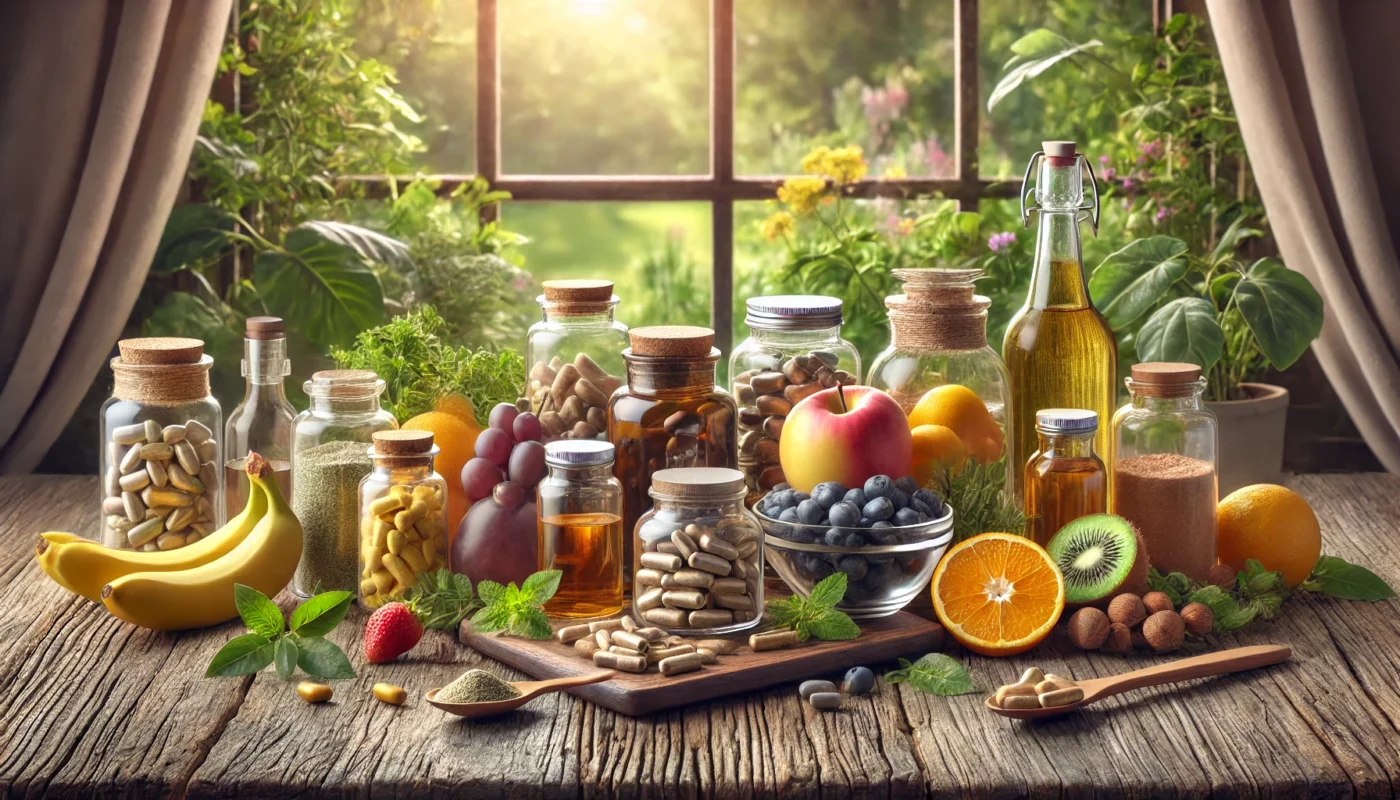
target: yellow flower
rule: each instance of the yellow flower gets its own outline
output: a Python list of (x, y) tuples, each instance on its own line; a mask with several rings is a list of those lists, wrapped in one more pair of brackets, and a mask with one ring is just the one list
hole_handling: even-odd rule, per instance
[(791, 214), (785, 211), (777, 211), (762, 221), (760, 228), (762, 234), (767, 241), (773, 242), (780, 238), (785, 238), (793, 233), (795, 226), (795, 219)]
[(830, 148), (824, 145), (816, 148), (803, 157), (801, 164), (801, 168), (804, 174), (815, 175), (821, 175), (825, 174), (825, 163), (826, 159), (831, 152)]
[(809, 213), (814, 209), (826, 190), (826, 181), (818, 177), (798, 177), (786, 179), (779, 188), (777, 193), (778, 199), (787, 204), (796, 215), (804, 215)]
[(891, 166), (884, 170), (882, 177), (886, 179), (902, 179), (908, 177), (905, 169), (898, 166)]
[(830, 177), (836, 184), (841, 185), (852, 183), (861, 179), (867, 174), (868, 166), (863, 157), (863, 150), (858, 146), (849, 146), (830, 150), (822, 160), (822, 173)]

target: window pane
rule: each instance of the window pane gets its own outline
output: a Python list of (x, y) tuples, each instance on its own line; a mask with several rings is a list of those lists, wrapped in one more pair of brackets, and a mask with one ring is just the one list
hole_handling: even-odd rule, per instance
[(705, 0), (509, 0), (499, 3), (503, 172), (514, 174), (703, 174), (708, 172), (708, 118), (709, 2)]
[(417, 167), (428, 173), (467, 174), (475, 172), (476, 40), (476, 0), (437, 0), (433, 2), (398, 2), (394, 0), (368, 0), (352, 18), (356, 33), (355, 51), (363, 57), (374, 58), (394, 68), (400, 81), (396, 89), (422, 118), (422, 122), (400, 126), (422, 139), (427, 151), (418, 156)]
[(953, 177), (954, 101), (953, 0), (744, 0), (736, 4), (737, 71), (736, 170), (741, 174), (781, 174), (797, 172), (802, 155), (815, 145), (861, 145), (870, 161), (873, 177), (887, 173), (923, 177)]

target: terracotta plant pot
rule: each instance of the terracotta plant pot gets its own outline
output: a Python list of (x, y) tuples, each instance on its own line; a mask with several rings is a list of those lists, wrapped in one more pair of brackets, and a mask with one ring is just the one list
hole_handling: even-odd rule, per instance
[(1243, 486), (1259, 483), (1281, 483), (1286, 417), (1289, 400), (1288, 391), (1282, 387), (1259, 383), (1241, 383), (1241, 389), (1249, 395), (1246, 399), (1205, 403), (1219, 420), (1219, 494), (1221, 498)]

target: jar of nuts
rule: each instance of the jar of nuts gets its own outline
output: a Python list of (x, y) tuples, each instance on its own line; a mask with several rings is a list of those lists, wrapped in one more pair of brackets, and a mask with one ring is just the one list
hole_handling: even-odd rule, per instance
[(779, 442), (786, 415), (797, 402), (825, 388), (859, 383), (861, 374), (860, 355), (853, 345), (839, 336), (843, 319), (841, 299), (821, 296), (783, 295), (748, 299), (746, 321), (751, 335), (736, 347), (729, 360), (732, 390), (738, 404), (738, 464), (748, 483), (750, 505), (769, 490), (786, 480), (779, 462)]
[(374, 433), (369, 455), (374, 467), (359, 485), (359, 533), (360, 571), (359, 597), (362, 607), (376, 608), (393, 598), (402, 597), (415, 586), (421, 573), (433, 573), (445, 565), (448, 545), (446, 525), (446, 482), (433, 470), (433, 459), (440, 449), (434, 445), (432, 432), (411, 430), (388, 430)]
[[(629, 334), (631, 346), (621, 353), (627, 365), (628, 384), (612, 396), (609, 406), (609, 438), (616, 448), (615, 475), (623, 485), (624, 531), (631, 531), (651, 503), (652, 474), (662, 469), (690, 467), (736, 467), (735, 441), (736, 407), (733, 398), (714, 383), (720, 351), (713, 347), (714, 331), (685, 325), (635, 328)], [(624, 564), (632, 564), (630, 536), (625, 543)]]
[(628, 345), (627, 326), (614, 319), (614, 310), (619, 301), (609, 280), (554, 280), (542, 282), (543, 292), (537, 299), (544, 317), (528, 330), (525, 357), (529, 368), (521, 410), (534, 412), (540, 419), (544, 443), (562, 439), (606, 439), (608, 398), (622, 383), (623, 366), (620, 352)]
[(763, 542), (757, 519), (743, 506), (747, 491), (743, 473), (733, 469), (701, 468), (659, 470), (652, 477), (650, 492), (655, 506), (638, 521), (634, 536), (633, 615), (650, 625), (681, 634), (712, 634), (731, 633), (754, 627), (761, 621), (763, 608)]
[(107, 547), (147, 550), (173, 550), (199, 540), (223, 523), (224, 507), (218, 469), (221, 459), (222, 411), (210, 390), (208, 375), (213, 359), (204, 353), (204, 343), (196, 339), (159, 337), (122, 340), (118, 343), (120, 355), (110, 361), (114, 376), (113, 393), (100, 410), (100, 472), (103, 476), (103, 542)]

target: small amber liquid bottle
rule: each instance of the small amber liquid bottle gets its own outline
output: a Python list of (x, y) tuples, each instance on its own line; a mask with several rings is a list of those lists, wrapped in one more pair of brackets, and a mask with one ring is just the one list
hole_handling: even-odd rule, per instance
[(554, 441), (546, 445), (547, 476), (537, 486), (538, 560), (540, 570), (559, 570), (563, 572), (557, 592), (544, 608), (549, 616), (568, 618), (607, 616), (620, 612), (624, 598), (624, 535), (622, 521), (622, 486), (612, 475), (615, 449), (611, 443), (590, 439)]
[(1107, 505), (1107, 469), (1094, 451), (1095, 434), (1098, 428), (1098, 415), (1092, 411), (1077, 409), (1044, 409), (1036, 413), (1036, 425), (1039, 447), (1026, 464), (1024, 476), (1024, 494), (1028, 536), (1042, 546), (1067, 523), (1084, 516), (1105, 512)]

